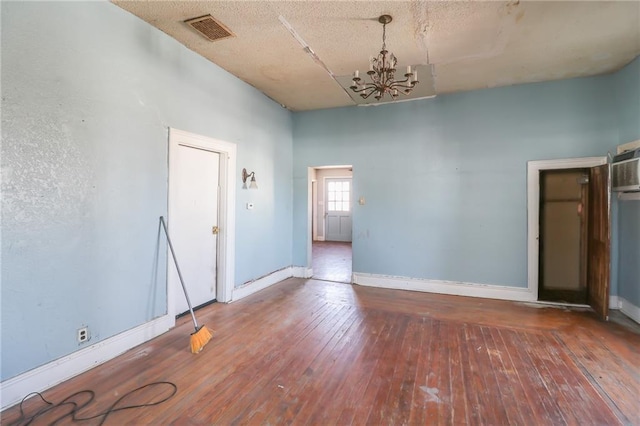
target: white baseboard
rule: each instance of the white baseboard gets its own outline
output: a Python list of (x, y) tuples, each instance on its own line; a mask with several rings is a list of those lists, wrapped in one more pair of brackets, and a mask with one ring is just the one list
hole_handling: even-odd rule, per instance
[(316, 241), (322, 242), (325, 241), (325, 237), (323, 236), (317, 236), (315, 240)]
[(232, 301), (236, 301), (246, 297), (288, 278), (293, 276), (293, 267), (290, 266), (274, 272), (241, 286), (243, 287), (234, 288), (232, 296)]
[(21, 401), (23, 397), (32, 392), (41, 392), (82, 373), (119, 355), (136, 346), (163, 334), (175, 325), (175, 318), (169, 315), (165, 315), (109, 338), (41, 366), (0, 383), (0, 403), (3, 410)]
[(620, 309), (620, 304), (618, 296), (610, 296), (609, 299), (609, 309), (613, 309), (616, 310)]
[(622, 297), (619, 297), (619, 303), (620, 311), (633, 320), (638, 323), (640, 323), (640, 307), (636, 306)]
[(293, 268), (292, 266), (293, 272), (293, 277), (300, 278), (311, 278), (313, 275), (313, 269), (311, 268), (299, 266), (294, 266)]
[(537, 300), (537, 295), (532, 293), (526, 288), (492, 285), (478, 284), (450, 281), (422, 279), (379, 275), (360, 273), (353, 273), (353, 283), (366, 286), (417, 291), (453, 295), (507, 300), (532, 302)]

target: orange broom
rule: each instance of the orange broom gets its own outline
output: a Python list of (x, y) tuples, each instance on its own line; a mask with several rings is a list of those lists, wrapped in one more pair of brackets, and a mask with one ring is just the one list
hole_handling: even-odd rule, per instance
[(164, 218), (160, 215), (160, 222), (163, 226), (169, 247), (175, 264), (179, 279), (183, 289), (184, 293), (194, 325), (195, 331), (191, 335), (190, 342), (191, 352), (195, 354), (200, 352), (203, 348), (210, 340), (212, 336), (211, 332), (203, 325), (199, 327), (196, 319), (180, 270), (172, 244), (168, 233)]

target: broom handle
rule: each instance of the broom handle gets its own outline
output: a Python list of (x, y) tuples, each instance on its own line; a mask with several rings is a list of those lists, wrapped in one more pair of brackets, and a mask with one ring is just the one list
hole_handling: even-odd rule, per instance
[(198, 326), (187, 291), (185, 286), (179, 266), (177, 260), (170, 237), (169, 236), (165, 222), (163, 216), (160, 216), (160, 221), (164, 229), (165, 233), (168, 243), (176, 268), (184, 293), (194, 325), (196, 332), (198, 331)]

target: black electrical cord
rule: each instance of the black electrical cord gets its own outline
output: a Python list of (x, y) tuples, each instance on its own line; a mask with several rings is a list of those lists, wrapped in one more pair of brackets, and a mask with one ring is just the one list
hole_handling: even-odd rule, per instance
[[(141, 386), (126, 393), (118, 399), (104, 412), (88, 417), (78, 417), (77, 413), (92, 402), (95, 397), (95, 392), (91, 390), (85, 390), (74, 393), (66, 397), (60, 402), (56, 404), (48, 401), (38, 392), (33, 392), (25, 396), (20, 403), (20, 418), (10, 424), (10, 426), (24, 426), (29, 425), (35, 420), (49, 412), (60, 407), (69, 406), (71, 407), (70, 411), (53, 420), (48, 424), (53, 425), (66, 418), (70, 417), (73, 422), (87, 421), (103, 417), (98, 425), (103, 425), (110, 414), (119, 411), (130, 409), (153, 406), (161, 404), (172, 398), (177, 392), (177, 386), (171, 382), (160, 381), (151, 383)], [(167, 385), (172, 389), (170, 395), (160, 400), (146, 403), (127, 406), (117, 407), (119, 403), (129, 396), (143, 389), (162, 385)], [(23, 409), (23, 405), (26, 399), (32, 395), (38, 395), (48, 406), (29, 416), (26, 416)], [(88, 400), (81, 404), (71, 400), (76, 397), (84, 394), (88, 395)]]

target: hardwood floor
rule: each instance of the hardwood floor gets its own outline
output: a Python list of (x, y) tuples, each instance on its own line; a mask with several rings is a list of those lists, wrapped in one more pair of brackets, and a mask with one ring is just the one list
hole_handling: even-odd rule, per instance
[(352, 279), (352, 244), (349, 242), (332, 242), (326, 241), (322, 242), (314, 241), (312, 247), (312, 258), (313, 278), (323, 280), (347, 283), (351, 283)]
[[(43, 393), (48, 400), (57, 402), (84, 388), (97, 392), (94, 402), (78, 413), (79, 418), (102, 412), (128, 391), (153, 381), (170, 381), (177, 385), (176, 396), (156, 406), (113, 412), (104, 424), (174, 424), (178, 425), (283, 424), (338, 425), (509, 424), (540, 425), (576, 424), (587, 425), (640, 424), (640, 335), (618, 324), (599, 322), (590, 311), (535, 306), (519, 303), (370, 288), (315, 280), (290, 279), (232, 304), (212, 304), (198, 312), (199, 318), (215, 335), (200, 354), (192, 355), (188, 348), (191, 327), (188, 316), (180, 319), (177, 328), (98, 367)], [(165, 385), (145, 390), (123, 401), (121, 405), (141, 404), (168, 396), (171, 390)], [(66, 405), (33, 422), (46, 425), (71, 409)], [(20, 416), (16, 406), (2, 412), (2, 424), (10, 424)], [(43, 404), (32, 397), (25, 405), (26, 414), (35, 413)], [(69, 424), (69, 417), (58, 424)]]

